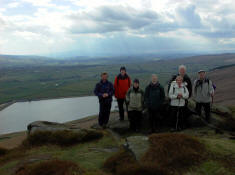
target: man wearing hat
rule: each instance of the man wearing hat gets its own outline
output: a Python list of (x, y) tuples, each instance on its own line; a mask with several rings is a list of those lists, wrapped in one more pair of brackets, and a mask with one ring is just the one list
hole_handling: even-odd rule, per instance
[(128, 106), (128, 116), (130, 124), (130, 129), (133, 131), (137, 132), (140, 130), (141, 124), (142, 113), (144, 104), (144, 92), (139, 86), (139, 80), (137, 79), (135, 79), (133, 83), (133, 87), (131, 87), (128, 91), (126, 95), (126, 102)]
[(105, 129), (108, 123), (109, 119), (112, 102), (112, 97), (114, 93), (114, 88), (112, 83), (108, 81), (108, 74), (107, 72), (103, 72), (102, 74), (101, 72), (101, 79), (99, 83), (97, 83), (95, 88), (94, 93), (97, 97), (98, 96), (100, 106), (99, 117), (98, 119), (99, 125)]
[(121, 67), (120, 70), (120, 74), (115, 77), (114, 86), (115, 92), (115, 96), (117, 100), (118, 104), (119, 112), (119, 117), (120, 121), (123, 121), (124, 119), (124, 110), (123, 106), (125, 102), (125, 100), (126, 94), (131, 85), (131, 80), (127, 73), (126, 74), (126, 69), (125, 67)]
[(214, 90), (213, 86), (212, 81), (207, 78), (206, 77), (206, 72), (205, 70), (202, 70), (198, 71), (198, 76), (199, 78), (194, 82), (193, 93), (194, 100), (196, 101), (196, 113), (197, 111), (198, 115), (201, 115), (202, 106), (205, 112), (206, 120), (208, 122), (210, 122), (210, 105), (212, 101), (212, 99), (214, 95)]

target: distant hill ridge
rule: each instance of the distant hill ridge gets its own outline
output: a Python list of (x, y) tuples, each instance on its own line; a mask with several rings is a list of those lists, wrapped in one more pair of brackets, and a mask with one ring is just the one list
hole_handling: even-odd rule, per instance
[(235, 64), (230, 64), (232, 65), (227, 65), (216, 67), (210, 70), (211, 71), (222, 69), (233, 67), (235, 66)]
[(209, 72), (208, 75), (209, 77), (213, 82), (216, 86), (216, 92), (214, 100), (215, 103), (217, 103), (225, 105), (234, 106), (235, 104), (235, 64), (231, 64), (233, 65), (229, 65), (217, 67), (212, 70), (214, 71)]

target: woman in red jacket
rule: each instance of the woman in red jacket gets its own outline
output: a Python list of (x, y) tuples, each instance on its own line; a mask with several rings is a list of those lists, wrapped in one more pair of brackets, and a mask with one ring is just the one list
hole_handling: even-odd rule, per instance
[(128, 76), (126, 72), (126, 68), (125, 67), (121, 67), (120, 69), (120, 73), (119, 75), (115, 77), (114, 86), (115, 92), (115, 96), (117, 100), (118, 104), (119, 112), (120, 121), (123, 121), (124, 119), (124, 110), (123, 106), (125, 102), (125, 100), (126, 94), (129, 89), (131, 85), (131, 80), (129, 76)]

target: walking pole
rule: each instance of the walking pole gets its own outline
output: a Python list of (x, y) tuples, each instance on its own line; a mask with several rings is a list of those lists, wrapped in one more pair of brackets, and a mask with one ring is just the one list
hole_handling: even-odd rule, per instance
[(180, 100), (179, 98), (179, 103), (177, 107), (177, 117), (176, 126), (176, 130), (178, 130), (179, 116), (179, 110)]
[(179, 107), (177, 107), (177, 115), (176, 128), (176, 132), (178, 130), (178, 126), (179, 118)]
[(212, 98), (211, 107), (211, 110), (214, 102), (214, 96), (212, 94)]

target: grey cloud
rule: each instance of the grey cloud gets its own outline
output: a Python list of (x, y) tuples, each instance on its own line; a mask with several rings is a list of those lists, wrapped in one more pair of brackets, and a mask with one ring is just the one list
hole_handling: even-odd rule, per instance
[[(139, 11), (129, 7), (115, 6), (104, 6), (95, 10), (90, 13), (84, 13), (82, 14), (78, 13), (68, 17), (74, 21), (74, 25), (72, 27), (70, 31), (73, 33), (103, 33), (121, 31), (130, 29), (131, 30), (137, 30), (152, 24), (156, 21), (158, 21), (158, 15), (156, 12), (148, 10), (143, 11)], [(89, 25), (86, 23), (88, 22), (92, 23)]]
[(181, 21), (171, 14), (164, 14), (173, 19), (173, 22), (165, 21), (157, 12), (150, 10), (137, 10), (130, 7), (116, 6), (104, 6), (97, 9), (88, 13), (80, 13), (74, 14), (68, 17), (74, 22), (70, 29), (70, 32), (74, 34), (89, 33), (99, 33), (118, 32), (127, 30), (131, 30), (134, 32), (144, 34), (149, 34), (159, 32), (165, 32), (172, 31), (176, 30), (180, 28), (191, 28), (189, 29), (198, 28), (202, 28), (201, 19), (199, 15), (197, 14), (195, 6), (192, 5), (185, 8), (178, 8), (176, 11), (180, 17)]
[(37, 34), (47, 35), (47, 36), (51, 35), (52, 32), (50, 30), (48, 26), (38, 25), (25, 26), (20, 24), (21, 23), (14, 23), (8, 22), (6, 25), (5, 30), (13, 32), (29, 32)]
[(200, 32), (197, 33), (199, 34), (209, 38), (235, 38), (235, 31), (233, 30), (225, 30), (219, 29), (221, 30), (213, 31), (207, 31), (209, 30), (205, 31), (207, 30)]

